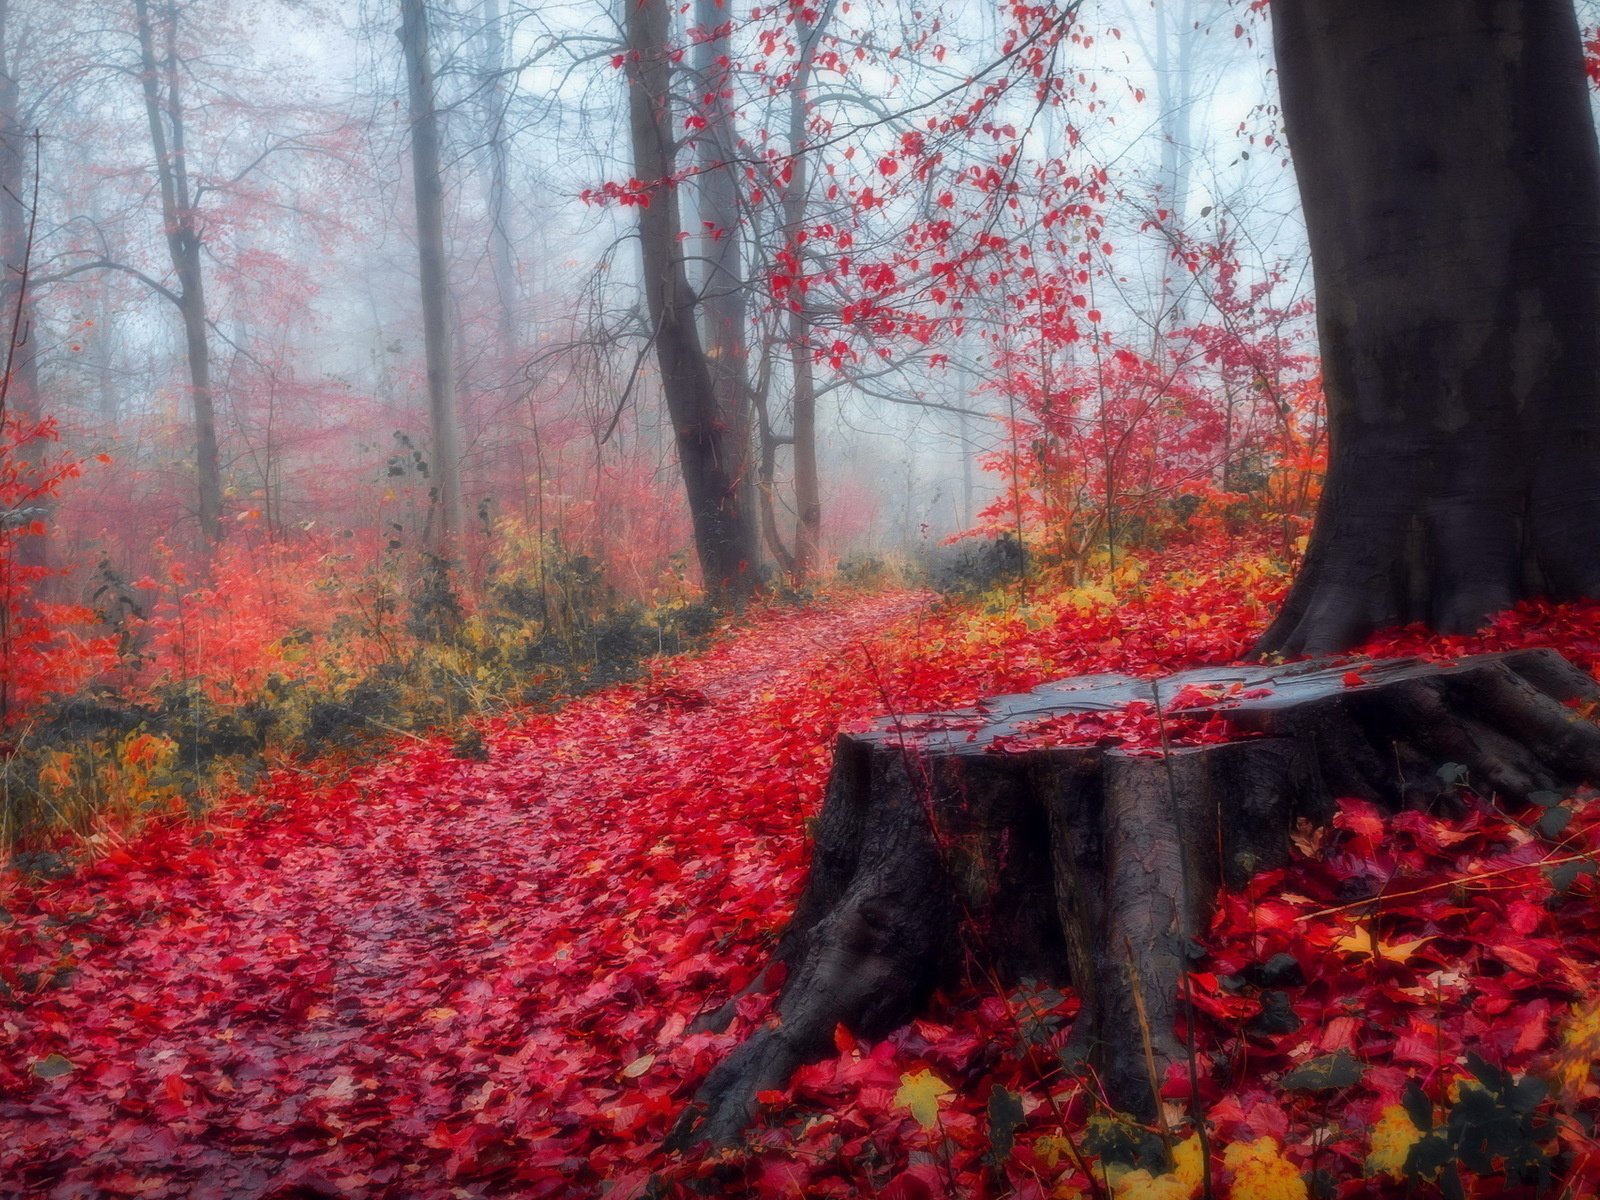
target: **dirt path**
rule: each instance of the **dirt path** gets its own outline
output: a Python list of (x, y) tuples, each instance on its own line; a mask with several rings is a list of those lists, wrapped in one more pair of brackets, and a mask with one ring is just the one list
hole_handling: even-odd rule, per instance
[(167, 829), (38, 897), (0, 933), (1, 977), (16, 993), (0, 1004), (0, 1195), (191, 1197), (593, 1195), (650, 1153), (686, 1085), (727, 1040), (682, 1032), (696, 1010), (736, 987), (781, 923), (803, 861), (802, 821), (816, 803), (831, 734), (850, 699), (819, 680), (852, 677), (852, 645), (918, 606), (904, 595), (766, 615), (751, 629), (644, 685), (621, 688), (488, 732), (489, 762), (458, 762), (443, 741), (412, 746), (327, 799), (206, 832)]

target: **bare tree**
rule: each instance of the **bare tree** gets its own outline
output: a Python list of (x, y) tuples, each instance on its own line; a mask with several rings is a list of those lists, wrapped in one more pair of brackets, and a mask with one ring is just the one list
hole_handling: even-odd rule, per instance
[(209, 329), (202, 265), (203, 239), (188, 168), (182, 66), (177, 49), (179, 16), (176, 0), (166, 0), (160, 10), (160, 50), (150, 0), (135, 0), (141, 83), (160, 195), (166, 245), (177, 282), (176, 289), (156, 285), (179, 310), (182, 321), (190, 384), (199, 519), (203, 540), (210, 545), (221, 538), (222, 485), (211, 369)]

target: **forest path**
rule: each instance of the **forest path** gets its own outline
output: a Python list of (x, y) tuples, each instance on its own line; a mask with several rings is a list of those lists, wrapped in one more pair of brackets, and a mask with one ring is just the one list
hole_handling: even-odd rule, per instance
[(763, 613), (750, 627), (645, 682), (610, 689), (550, 714), (516, 717), (485, 729), (488, 762), (457, 761), (443, 738), (408, 746), (327, 797), (294, 802), (295, 780), (280, 778), (271, 794), (284, 808), (211, 826), (158, 828), (73, 879), (40, 890), (0, 928), (0, 983), (16, 992), (0, 1004), (0, 1195), (193, 1197), (586, 1195), (649, 1154), (689, 1080), (727, 1047), (728, 1038), (683, 1033), (699, 1006), (718, 1002), (758, 965), (792, 900), (803, 865), (803, 817), (815, 809), (836, 725), (874, 701), (857, 644), (924, 603), (903, 593)]

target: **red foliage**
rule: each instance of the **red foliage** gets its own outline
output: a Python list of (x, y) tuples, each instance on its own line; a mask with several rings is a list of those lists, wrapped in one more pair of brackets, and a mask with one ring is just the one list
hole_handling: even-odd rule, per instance
[[(1239, 657), (1278, 590), (1232, 566), (1168, 580), (1172, 563), (1150, 568), (1142, 591), (1113, 600), (1075, 595), (994, 621), (925, 612), (906, 594), (760, 615), (750, 630), (645, 682), (484, 728), (488, 763), (458, 761), (443, 738), (412, 747), (350, 781), (310, 793), (300, 775), (280, 775), (256, 802), (206, 826), (162, 824), (59, 884), (8, 883), (0, 936), (0, 1191), (48, 1196), (641, 1196), (651, 1184), (668, 1193), (837, 1196), (1042, 1195), (1074, 1173), (1058, 1135), (1082, 1121), (1085, 1102), (1018, 1040), (1031, 1027), (1048, 1040), (1073, 1000), (1008, 996), (980, 980), (938, 997), (927, 1017), (875, 1046), (840, 1035), (839, 1056), (803, 1070), (788, 1091), (774, 1094), (749, 1156), (669, 1156), (658, 1146), (698, 1079), (767, 1009), (752, 996), (727, 1035), (685, 1033), (696, 1014), (746, 984), (769, 952), (804, 875), (805, 820), (818, 806), (834, 729), (875, 712), (931, 710), (1076, 671), (1160, 670)], [(1347, 803), (1335, 832), (1314, 853), (1223, 904), (1197, 987), (1202, 1086), (1219, 1142), (1272, 1135), (1305, 1167), (1317, 1140), (1323, 1169), (1359, 1176), (1367, 1126), (1412, 1077), (1443, 1106), (1465, 1049), (1520, 1070), (1550, 1051), (1567, 1003), (1588, 991), (1600, 953), (1600, 921), (1589, 881), (1557, 894), (1540, 864), (1557, 855), (1508, 816), (1486, 809), (1454, 824), (1411, 812), (1391, 819)], [(1376, 647), (1452, 653), (1553, 640), (1591, 670), (1600, 664), (1600, 609), (1526, 608), (1469, 642), (1399, 634)], [(1264, 997), (1219, 982), (1280, 951), (1294, 957), (1310, 980), (1292, 999), (1302, 1030), (1268, 1037), (1242, 1032)], [(1274, 1083), (1291, 1064), (1341, 1048), (1368, 1062), (1365, 1079), (1327, 1105)], [(991, 1088), (1020, 1094), (1025, 1115), (1008, 1162), (985, 1166)], [(908, 1073), (925, 1069), (951, 1086), (927, 1129), (895, 1098)], [(1562, 856), (1600, 846), (1600, 821), (1585, 809), (1563, 835)]]
[(40, 550), (46, 534), (45, 517), (65, 482), (78, 476), (80, 466), (74, 459), (53, 453), (58, 434), (55, 420), (8, 412), (0, 402), (0, 721), (11, 720), (47, 691), (71, 690), (98, 673), (113, 654), (112, 639), (88, 633), (77, 637), (77, 628), (94, 619), (93, 613), (79, 606), (48, 603), (40, 598), (43, 583), (60, 572), (47, 564)]

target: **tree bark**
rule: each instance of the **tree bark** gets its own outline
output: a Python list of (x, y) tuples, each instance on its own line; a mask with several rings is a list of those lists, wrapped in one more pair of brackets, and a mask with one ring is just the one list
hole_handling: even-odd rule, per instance
[(32, 326), (31, 300), (28, 296), (23, 270), (30, 248), (28, 244), (31, 211), (28, 203), (31, 150), (31, 136), (22, 119), (20, 87), (11, 52), (9, 21), (11, 0), (0, 0), (0, 312), (9, 341), (14, 324), (18, 335), (8, 354), (12, 374), (7, 401), (22, 417), (39, 417), (37, 343)]
[[(747, 336), (748, 304), (736, 158), (739, 141), (735, 122), (728, 31), (733, 16), (727, 0), (695, 0), (694, 19), (700, 31), (693, 48), (693, 66), (699, 112), (707, 124), (697, 134), (697, 197), (703, 232), (699, 240), (705, 272), (699, 301), (705, 340), (721, 420), (726, 429), (732, 474), (737, 482), (739, 513), (744, 522), (753, 522), (757, 501), (752, 462), (752, 399), (749, 381)], [(742, 534), (752, 547), (759, 544), (752, 528)]]
[(1314, 653), (1347, 648), (1378, 627), (1420, 620), (1444, 631), (1465, 631), (1525, 596), (1569, 599), (1600, 594), (1600, 167), (1575, 15), (1570, 0), (1274, 0), (1272, 10), (1286, 131), (1293, 146), (1312, 251), (1330, 426), (1330, 459), (1326, 486), (1308, 552), (1283, 611), (1258, 645), (1259, 652)]
[(412, 167), (433, 460), (434, 519), (431, 524), (434, 552), (441, 561), (452, 562), (461, 528), (460, 458), (454, 359), (449, 311), (449, 287), (442, 212), (443, 194), (438, 123), (428, 23), (425, 0), (400, 0), (402, 23), (399, 33), (406, 64), (412, 151)]
[(504, 129), (506, 55), (504, 21), (499, 0), (486, 0), (481, 34), (482, 50), (479, 89), (479, 112), (482, 125), (484, 198), (489, 220), (488, 239), (489, 260), (497, 300), (496, 327), (504, 370), (508, 373), (518, 351), (519, 290), (509, 226), (509, 154)]
[[(912, 1018), (938, 984), (961, 978), (1069, 982), (1081, 998), (1066, 1056), (1086, 1061), (1104, 1100), (1149, 1119), (1168, 1068), (1184, 1060), (1180, 999), (1192, 941), (1204, 935), (1219, 891), (1289, 861), (1290, 835), (1300, 819), (1323, 823), (1331, 814), (1330, 795), (1365, 797), (1391, 807), (1455, 802), (1437, 768), (1460, 763), (1474, 789), (1515, 800), (1571, 783), (1600, 780), (1600, 729), (1572, 707), (1600, 701), (1595, 682), (1549, 650), (1472, 657), (1443, 665), (1412, 659), (1365, 662), (1353, 684), (1350, 662), (1196, 669), (1154, 683), (1112, 674), (1071, 679), (955, 712), (881, 719), (869, 732), (840, 736), (805, 889), (776, 955), (789, 971), (770, 1021), (711, 1073), (673, 1135), (676, 1143), (732, 1141), (754, 1115), (758, 1092), (783, 1087), (796, 1066), (829, 1054), (837, 1024), (874, 1039)], [(1158, 747), (1104, 747), (1093, 734), (1044, 736), (1050, 721), (1141, 705), (1153, 707), (1178, 741)], [(1207, 718), (1224, 721), (1233, 739), (1182, 744), (1184, 730)]]
[[(33, 327), (33, 308), (28, 289), (27, 267), (32, 249), (30, 242), (33, 217), (29, 176), (35, 169), (32, 137), (24, 121), (18, 66), (11, 46), (10, 0), (0, 0), (0, 318), (9, 345), (0, 363), (9, 367), (4, 409), (0, 409), (0, 420), (13, 415), (21, 426), (33, 425), (43, 417), (39, 384), (37, 331)], [(37, 570), (48, 566), (49, 535), (16, 538), (11, 551), (18, 566)], [(35, 474), (30, 458), (40, 451), (37, 442), (16, 447), (19, 474), (25, 479)], [(40, 496), (32, 514), (48, 524), (54, 505), (49, 497)]]
[(222, 485), (209, 345), (209, 324), (202, 265), (203, 243), (187, 166), (185, 113), (181, 87), (182, 71), (177, 49), (178, 11), (175, 0), (168, 0), (163, 11), (163, 56), (157, 56), (150, 0), (134, 0), (141, 63), (140, 77), (159, 186), (165, 237), (178, 288), (172, 295), (182, 320), (190, 382), (200, 530), (208, 547), (221, 539)]
[(720, 600), (738, 599), (754, 588), (756, 549), (753, 526), (741, 509), (738, 457), (719, 409), (717, 393), (696, 326), (697, 296), (689, 284), (679, 237), (683, 231), (679, 207), (673, 113), (670, 92), (669, 13), (663, 0), (629, 0), (624, 4), (631, 136), (635, 176), (644, 192), (638, 218), (646, 298), (666, 402), (674, 428), (678, 456), (693, 524), (697, 552), (707, 593)]
[(793, 385), (792, 422), (796, 518), (792, 573), (796, 584), (804, 584), (817, 569), (821, 548), (822, 511), (816, 452), (816, 388), (808, 294), (804, 287), (812, 257), (807, 245), (806, 215), (810, 189), (808, 131), (811, 113), (810, 86), (817, 47), (835, 6), (830, 0), (809, 26), (798, 16), (796, 34), (803, 41), (789, 92), (789, 182), (782, 195), (788, 248), (796, 276), (788, 322)]

